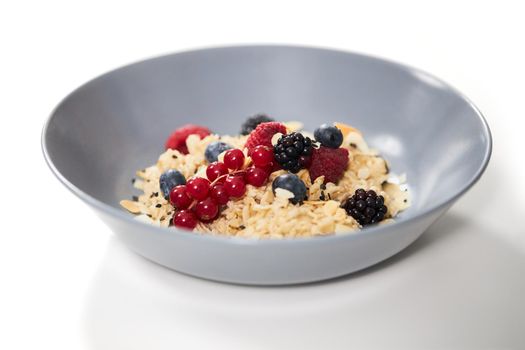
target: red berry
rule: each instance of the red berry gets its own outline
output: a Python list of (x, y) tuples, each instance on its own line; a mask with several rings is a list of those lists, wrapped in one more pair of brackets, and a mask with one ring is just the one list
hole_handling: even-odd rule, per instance
[(269, 176), (269, 173), (265, 170), (261, 168), (255, 167), (251, 167), (246, 170), (245, 179), (247, 183), (256, 187), (259, 187), (265, 184)]
[(324, 181), (326, 183), (328, 182), (337, 183), (343, 175), (348, 165), (349, 160), (348, 157), (349, 153), (347, 149), (343, 148), (332, 149), (327, 147), (322, 146), (318, 148), (314, 148), (311, 158), (311, 163), (309, 169), (310, 177), (312, 182), (319, 176), (325, 176)]
[(238, 198), (243, 196), (246, 190), (246, 185), (242, 176), (235, 176), (229, 175), (226, 179), (226, 180), (224, 184), (224, 188), (226, 192), (229, 196), (234, 198)]
[(198, 218), (203, 221), (208, 221), (214, 219), (217, 215), (219, 210), (218, 205), (214, 200), (208, 197), (208, 198), (198, 202), (195, 206), (194, 210)]
[(215, 162), (208, 165), (208, 166), (206, 170), (206, 174), (209, 180), (212, 182), (222, 175), (228, 174), (228, 168), (224, 163), (220, 162)]
[(251, 153), (251, 157), (253, 162), (255, 166), (259, 167), (263, 167), (268, 165), (274, 161), (274, 156), (273, 149), (270, 148), (266, 146), (260, 145), (254, 148)]
[(175, 226), (187, 229), (194, 229), (196, 226), (198, 222), (197, 218), (193, 212), (189, 210), (181, 210), (176, 213), (173, 218), (173, 223)]
[(189, 197), (186, 190), (186, 185), (181, 185), (174, 187), (170, 192), (170, 201), (173, 206), (178, 209), (185, 209), (189, 207), (192, 202), (192, 198)]
[(209, 192), (210, 182), (206, 179), (200, 177), (196, 177), (189, 180), (186, 185), (186, 191), (188, 195), (197, 200), (201, 200), (207, 197)]
[(230, 169), (234, 170), (239, 169), (243, 166), (244, 162), (244, 155), (242, 151), (238, 149), (233, 149), (226, 151), (226, 152), (224, 156), (224, 164)]
[(217, 203), (221, 205), (225, 205), (229, 200), (229, 196), (226, 191), (223, 184), (218, 183), (213, 185), (210, 189), (210, 197), (216, 201)]
[(298, 161), (302, 168), (308, 168), (311, 164), (311, 157), (309, 156), (305, 156), (303, 155), (299, 157)]
[(283, 124), (276, 122), (269, 122), (265, 123), (261, 123), (251, 132), (249, 137), (246, 142), (245, 147), (248, 148), (248, 153), (250, 156), (255, 147), (259, 145), (263, 145), (272, 148), (271, 140), (274, 134), (279, 133), (286, 134), (286, 128)]
[(204, 127), (196, 125), (191, 124), (187, 124), (179, 128), (172, 133), (168, 138), (165, 144), (165, 149), (175, 149), (184, 154), (188, 154), (188, 149), (186, 144), (186, 140), (189, 135), (193, 134), (197, 134), (201, 139), (210, 134), (210, 130)]

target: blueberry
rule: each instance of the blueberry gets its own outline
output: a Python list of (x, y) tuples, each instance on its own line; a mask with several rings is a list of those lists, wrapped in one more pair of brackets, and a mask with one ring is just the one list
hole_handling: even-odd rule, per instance
[(306, 199), (306, 187), (303, 181), (301, 181), (297, 175), (293, 174), (285, 174), (279, 176), (275, 178), (272, 184), (272, 189), (275, 195), (276, 188), (281, 188), (289, 191), (293, 193), (294, 197), (289, 200), (294, 204), (300, 203)]
[(341, 131), (337, 128), (328, 124), (324, 124), (315, 130), (314, 135), (315, 139), (319, 142), (324, 146), (330, 148), (339, 148), (343, 141), (343, 136)]
[(218, 159), (219, 154), (220, 154), (225, 151), (233, 148), (232, 146), (226, 143), (219, 141), (215, 141), (210, 143), (207, 147), (205, 151), (205, 156), (208, 161), (208, 162), (213, 163), (211, 162), (216, 162)]
[(186, 180), (182, 173), (177, 170), (171, 169), (163, 173), (160, 177), (159, 182), (160, 188), (163, 194), (164, 198), (168, 199), (171, 189), (177, 186), (186, 184)]

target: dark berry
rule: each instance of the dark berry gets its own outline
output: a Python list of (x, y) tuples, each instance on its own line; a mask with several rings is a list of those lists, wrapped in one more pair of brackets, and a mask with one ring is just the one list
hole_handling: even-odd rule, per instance
[(314, 132), (314, 136), (316, 140), (324, 146), (330, 148), (339, 148), (343, 141), (343, 137), (342, 133), (339, 129), (334, 126), (328, 124), (324, 124), (317, 128)]
[(296, 174), (300, 170), (307, 167), (311, 164), (311, 160), (310, 156), (313, 150), (313, 144), (311, 139), (297, 132), (295, 132), (281, 136), (274, 147), (274, 155), (277, 162), (282, 168)]
[(242, 124), (241, 129), (241, 135), (247, 135), (251, 133), (259, 124), (273, 121), (275, 120), (271, 118), (264, 114), (258, 114), (251, 117), (250, 117)]
[(225, 151), (233, 148), (232, 146), (228, 144), (221, 141), (214, 141), (209, 144), (206, 148), (205, 153), (205, 157), (209, 163), (217, 162), (218, 158), (219, 154), (220, 154)]
[(348, 198), (342, 205), (348, 215), (352, 216), (360, 225), (364, 226), (377, 223), (383, 220), (388, 210), (388, 209), (384, 204), (384, 197), (380, 195), (378, 196), (375, 191), (371, 190), (367, 191), (363, 189), (359, 189), (355, 191), (354, 195)]
[(159, 186), (165, 199), (169, 198), (170, 191), (175, 187), (179, 185), (183, 185), (186, 184), (186, 180), (183, 174), (175, 169), (170, 169), (163, 173), (160, 177), (159, 182)]
[(294, 198), (290, 198), (290, 202), (294, 204), (301, 203), (306, 199), (306, 195), (307, 191), (304, 182), (300, 180), (298, 176), (293, 174), (285, 174), (279, 176), (275, 178), (272, 184), (272, 189), (275, 195), (276, 188), (279, 188), (290, 191), (294, 194)]

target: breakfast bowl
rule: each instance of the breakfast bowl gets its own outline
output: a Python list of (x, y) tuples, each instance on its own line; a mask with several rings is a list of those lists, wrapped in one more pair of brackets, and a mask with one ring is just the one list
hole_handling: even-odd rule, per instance
[[(391, 257), (412, 243), (480, 178), (488, 163), (491, 152), (491, 136), (487, 123), (474, 105), (456, 90), (428, 73), (396, 63), (364, 55), (332, 50), (291, 46), (238, 46), (187, 51), (146, 60), (117, 69), (92, 80), (71, 93), (53, 111), (43, 129), (42, 144), (44, 156), (51, 170), (64, 185), (93, 209), (126, 246), (145, 258), (177, 271), (202, 278), (233, 283), (261, 285), (295, 284), (325, 280), (358, 271)], [(412, 204), (389, 224), (368, 226), (361, 230), (317, 237), (273, 239), (257, 239), (191, 232), (174, 227), (158, 227), (136, 220), (119, 206), (119, 201), (135, 194), (130, 181), (135, 171), (155, 162), (165, 140), (175, 127), (188, 123), (204, 125), (220, 134), (235, 134), (246, 117), (258, 111), (289, 120), (299, 120), (310, 130), (327, 121), (337, 121), (356, 126), (366, 135), (370, 145), (389, 160), (391, 173), (405, 174)]]

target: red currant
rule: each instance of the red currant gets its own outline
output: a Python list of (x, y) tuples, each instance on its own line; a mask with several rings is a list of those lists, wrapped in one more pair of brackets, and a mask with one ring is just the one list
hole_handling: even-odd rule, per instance
[(188, 196), (185, 185), (181, 185), (174, 187), (170, 192), (170, 201), (173, 206), (178, 209), (185, 209), (189, 207), (192, 202), (192, 199)]
[(199, 221), (193, 212), (189, 210), (181, 210), (176, 213), (173, 218), (173, 223), (175, 226), (187, 229), (194, 229)]
[(227, 151), (226, 152), (224, 156), (224, 164), (230, 169), (234, 170), (239, 169), (243, 166), (244, 162), (244, 155), (242, 151), (238, 149), (231, 149)]
[(251, 167), (246, 170), (245, 179), (247, 183), (256, 187), (259, 187), (265, 184), (269, 176), (268, 172), (261, 168), (255, 167)]
[(273, 150), (268, 147), (263, 145), (259, 145), (254, 148), (251, 154), (251, 158), (254, 164), (258, 167), (263, 167), (268, 165), (273, 162), (274, 158)]
[(246, 185), (242, 176), (235, 176), (229, 175), (226, 179), (225, 183), (224, 184), (224, 188), (226, 192), (229, 196), (234, 198), (238, 198), (243, 196), (246, 190)]
[(208, 180), (200, 177), (196, 177), (189, 180), (186, 185), (186, 191), (189, 196), (195, 199), (200, 200), (205, 199), (208, 195), (210, 184)]
[(199, 202), (195, 205), (195, 206), (194, 210), (198, 218), (203, 221), (208, 221), (213, 219), (217, 216), (219, 209), (218, 205), (214, 200), (209, 197)]
[(213, 185), (210, 189), (210, 197), (216, 201), (217, 203), (221, 205), (225, 205), (229, 200), (229, 196), (226, 191), (223, 184), (218, 183)]
[(209, 180), (213, 182), (215, 180), (219, 177), (223, 175), (228, 174), (228, 168), (224, 163), (220, 162), (215, 162), (208, 165), (208, 166), (206, 170), (206, 174)]

